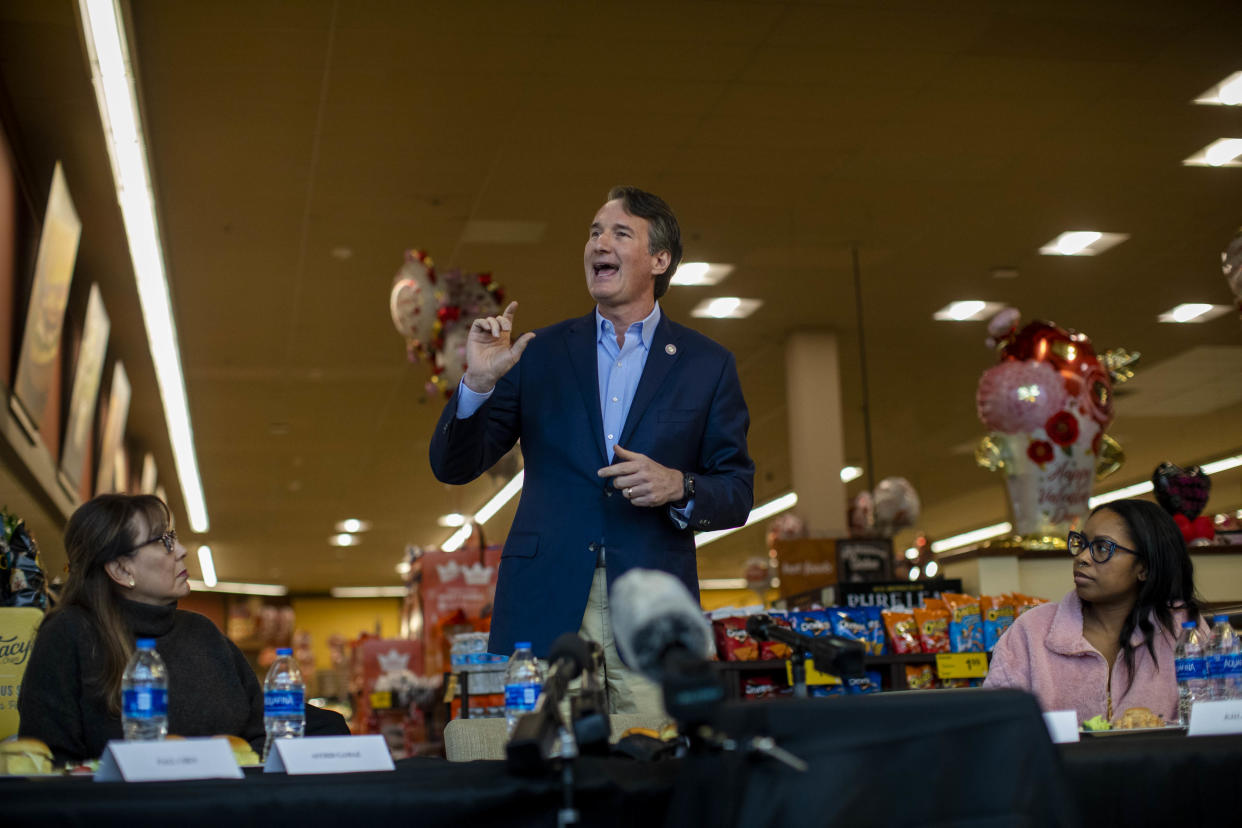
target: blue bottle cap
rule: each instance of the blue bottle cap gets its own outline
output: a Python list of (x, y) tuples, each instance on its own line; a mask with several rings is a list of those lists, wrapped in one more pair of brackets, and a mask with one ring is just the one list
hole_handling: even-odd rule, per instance
[(1187, 620), (1182, 623), (1182, 628), (1187, 629), (1196, 628), (1198, 625), (1196, 621)]
[(288, 656), (292, 655), (292, 648), (277, 648), (276, 653), (278, 657), (283, 656)]
[(1229, 618), (1228, 614), (1219, 614), (1214, 616), (1214, 623), (1228, 622)]
[(519, 641), (515, 643), (515, 649), (531, 649), (532, 647), (531, 642), (527, 641)]
[(154, 639), (146, 638), (136, 639), (136, 648), (140, 650), (154, 650), (156, 646), (156, 642)]

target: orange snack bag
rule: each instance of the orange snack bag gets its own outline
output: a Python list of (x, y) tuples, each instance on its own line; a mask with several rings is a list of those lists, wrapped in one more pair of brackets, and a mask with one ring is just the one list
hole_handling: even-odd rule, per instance
[(914, 619), (913, 613), (895, 610), (883, 610), (881, 614), (893, 648), (893, 653), (898, 654), (918, 653), (922, 652), (918, 637), (918, 629)]
[(905, 669), (908, 689), (915, 690), (932, 689), (938, 686), (933, 664), (920, 664), (918, 665), (906, 665)]
[(933, 599), (926, 599), (924, 608), (917, 608), (912, 611), (917, 626), (920, 645), (924, 653), (933, 653), (950, 652), (949, 623), (950, 615), (943, 602)]

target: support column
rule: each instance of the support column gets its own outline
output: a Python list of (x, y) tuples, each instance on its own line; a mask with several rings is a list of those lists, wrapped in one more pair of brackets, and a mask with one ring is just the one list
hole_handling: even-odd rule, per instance
[(805, 520), (810, 537), (845, 537), (848, 533), (846, 490), (840, 479), (840, 471), (844, 464), (842, 401), (838, 346), (835, 334), (825, 331), (810, 330), (791, 333), (786, 343), (786, 389), (790, 459), (793, 487), (798, 496), (797, 513)]

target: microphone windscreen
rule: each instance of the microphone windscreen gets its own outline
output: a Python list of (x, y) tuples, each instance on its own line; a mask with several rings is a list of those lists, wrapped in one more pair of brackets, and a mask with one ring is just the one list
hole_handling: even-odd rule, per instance
[(627, 664), (647, 676), (660, 680), (660, 660), (669, 648), (681, 648), (700, 658), (709, 658), (713, 648), (711, 629), (700, 608), (684, 585), (675, 577), (663, 571), (634, 568), (615, 580), (609, 600), (613, 632), (618, 647)]
[(575, 678), (590, 662), (590, 650), (588, 644), (582, 637), (575, 633), (567, 632), (558, 637), (551, 645), (548, 655), (548, 662), (554, 664), (558, 661), (564, 659), (573, 665), (573, 669), (567, 674), (569, 679)]

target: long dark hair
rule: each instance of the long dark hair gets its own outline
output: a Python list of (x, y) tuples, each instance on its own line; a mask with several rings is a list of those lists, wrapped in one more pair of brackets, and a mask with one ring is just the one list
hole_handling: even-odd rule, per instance
[(103, 666), (99, 675), (83, 676), (84, 687), (106, 699), (109, 711), (119, 716), (122, 679), (125, 667), (134, 649), (134, 637), (121, 614), (117, 589), (105, 569), (108, 562), (135, 554), (135, 545), (146, 539), (136, 537), (135, 517), (142, 514), (154, 535), (170, 528), (171, 514), (163, 501), (152, 495), (102, 494), (79, 507), (69, 519), (64, 536), (69, 572), (57, 606), (48, 613), (49, 617), (74, 606), (85, 612), (95, 625), (103, 655)]
[(1185, 609), (1189, 620), (1199, 621), (1201, 601), (1194, 584), (1192, 563), (1182, 535), (1177, 525), (1167, 513), (1155, 503), (1138, 500), (1118, 500), (1097, 507), (1091, 515), (1106, 510), (1118, 516), (1125, 524), (1136, 549), (1147, 570), (1147, 578), (1139, 583), (1139, 592), (1134, 605), (1121, 630), (1120, 643), (1124, 661), (1132, 681), (1136, 648), (1130, 642), (1136, 628), (1142, 633), (1147, 649), (1159, 667), (1154, 645), (1156, 631), (1152, 616), (1176, 639), (1180, 631), (1173, 624), (1172, 609)]

